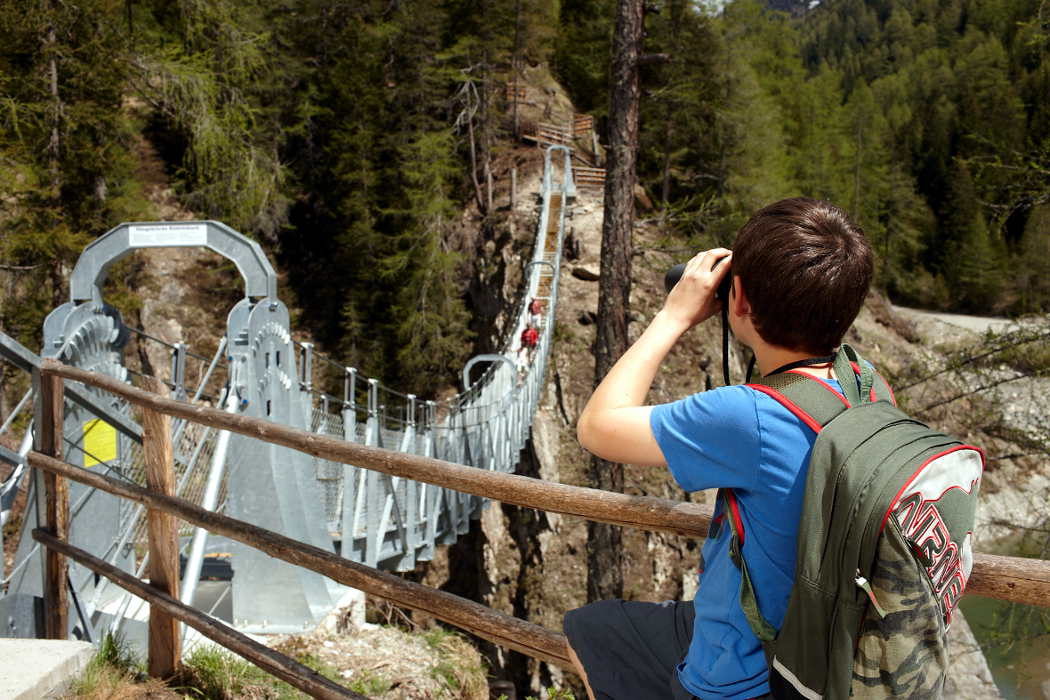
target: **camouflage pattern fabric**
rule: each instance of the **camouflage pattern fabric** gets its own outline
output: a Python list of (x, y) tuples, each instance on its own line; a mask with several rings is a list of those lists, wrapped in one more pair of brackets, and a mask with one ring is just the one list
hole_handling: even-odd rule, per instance
[(888, 615), (881, 619), (870, 606), (864, 618), (855, 656), (850, 695), (862, 698), (940, 698), (948, 665), (947, 638), (943, 612), (933, 591), (927, 574), (910, 551), (895, 520), (891, 517), (879, 542), (875, 566), (870, 584), (877, 599)]

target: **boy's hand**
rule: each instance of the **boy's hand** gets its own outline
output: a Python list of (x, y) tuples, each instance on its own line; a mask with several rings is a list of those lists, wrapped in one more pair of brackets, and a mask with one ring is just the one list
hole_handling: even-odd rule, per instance
[(721, 308), (721, 303), (717, 297), (717, 289), (723, 278), (729, 273), (732, 252), (724, 248), (715, 248), (698, 254), (687, 263), (681, 278), (668, 295), (663, 308), (665, 314), (679, 323), (683, 324), (686, 330), (702, 322), (718, 312)]

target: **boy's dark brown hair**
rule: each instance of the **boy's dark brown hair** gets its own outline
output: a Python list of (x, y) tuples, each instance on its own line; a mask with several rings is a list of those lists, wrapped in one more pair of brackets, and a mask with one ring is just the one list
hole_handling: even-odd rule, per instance
[(740, 277), (743, 289), (752, 309), (752, 320), (757, 331), (765, 341), (774, 345), (819, 355), (830, 354), (840, 342), (862, 306), (873, 276), (873, 253), (863, 232), (843, 210), (827, 202), (809, 198), (793, 198), (779, 201), (760, 210), (739, 230), (733, 248), (732, 273)]

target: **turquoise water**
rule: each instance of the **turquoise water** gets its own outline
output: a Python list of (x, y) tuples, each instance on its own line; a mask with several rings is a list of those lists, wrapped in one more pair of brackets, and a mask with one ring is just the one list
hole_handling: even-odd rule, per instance
[(1050, 700), (1050, 609), (1010, 603), (971, 595), (963, 598), (960, 607), (984, 652), (994, 679), (1005, 700)]

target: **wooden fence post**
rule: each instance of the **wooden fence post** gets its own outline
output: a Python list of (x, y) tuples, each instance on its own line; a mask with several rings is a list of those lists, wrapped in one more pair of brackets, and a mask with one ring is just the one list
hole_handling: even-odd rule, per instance
[[(35, 418), (35, 442), (38, 451), (61, 460), (63, 456), (64, 418), (64, 380), (58, 376), (37, 371), (32, 374), (37, 392), (37, 414)], [(51, 549), (44, 549), (44, 580), (43, 591), (45, 615), (45, 638), (66, 640), (69, 628), (67, 582), (68, 574), (68, 564), (64, 555)], [(69, 522), (68, 483), (67, 478), (46, 472), (42, 478), (45, 503), (45, 528), (57, 539), (67, 542)]]
[[(147, 512), (149, 552), (149, 577), (151, 586), (164, 592), (173, 598), (178, 599), (179, 569), (177, 521), (174, 517), (151, 508)], [(169, 416), (143, 407), (142, 425), (147, 484), (148, 488), (156, 493), (171, 496), (175, 495), (174, 463)], [(151, 605), (149, 623), (148, 656), (148, 672), (152, 677), (171, 678), (179, 669), (181, 645), (178, 620), (169, 614)], [(158, 394), (167, 395), (166, 387), (155, 379), (148, 388)]]

